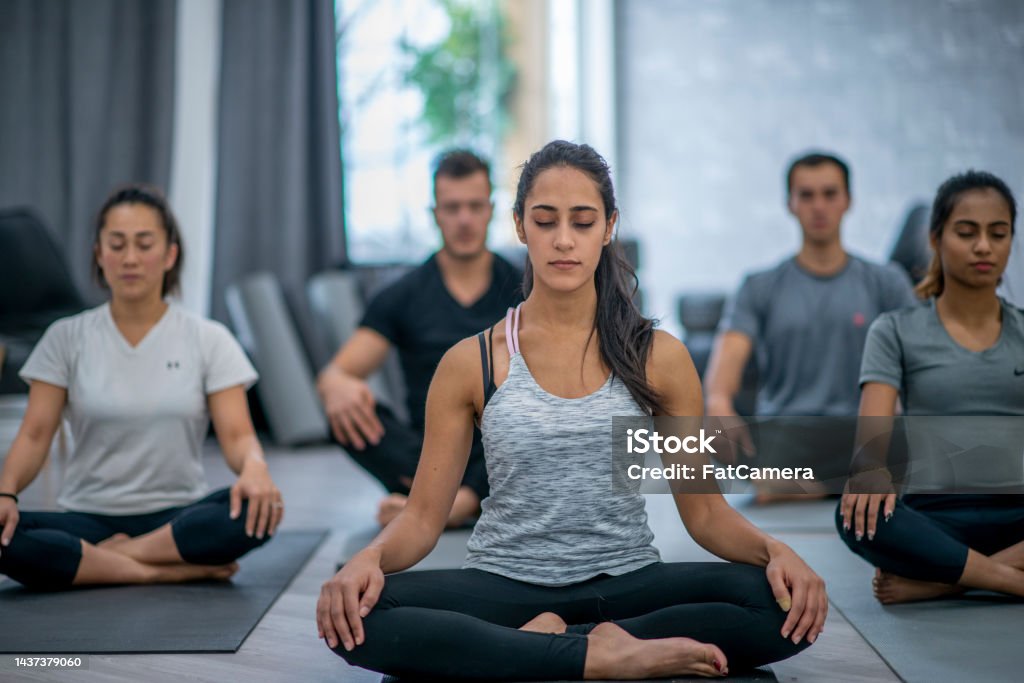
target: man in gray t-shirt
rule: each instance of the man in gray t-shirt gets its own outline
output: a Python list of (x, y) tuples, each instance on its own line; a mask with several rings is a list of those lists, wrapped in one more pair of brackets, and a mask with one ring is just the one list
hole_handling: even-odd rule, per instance
[(841, 221), (850, 204), (848, 166), (835, 156), (812, 153), (793, 161), (787, 176), (788, 208), (800, 224), (803, 239), (799, 252), (773, 268), (749, 275), (725, 310), (705, 379), (708, 416), (735, 416), (733, 400), (740, 387), (742, 371), (753, 352), (757, 361), (759, 384), (756, 411), (758, 416), (810, 416), (855, 417), (859, 400), (858, 372), (867, 331), (873, 320), (883, 312), (916, 304), (908, 275), (897, 266), (875, 264), (845, 252), (840, 237)]
[[(835, 274), (814, 274), (800, 265), (799, 257), (791, 257), (773, 268), (747, 276), (734, 299), (730, 302), (719, 328), (722, 336), (742, 335), (750, 340), (750, 347), (755, 351), (760, 383), (756, 406), (756, 414), (771, 416), (851, 416), (857, 413), (859, 398), (859, 374), (862, 353), (869, 326), (881, 313), (915, 304), (908, 277), (897, 265), (880, 266), (853, 255), (846, 255), (845, 262)], [(709, 376), (709, 388), (715, 379)]]

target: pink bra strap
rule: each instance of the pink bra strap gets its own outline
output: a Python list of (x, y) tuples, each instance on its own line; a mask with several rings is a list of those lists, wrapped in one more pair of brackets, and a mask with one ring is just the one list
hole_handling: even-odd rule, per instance
[(519, 324), (520, 305), (514, 308), (509, 308), (505, 322), (506, 341), (510, 356), (519, 353), (518, 330)]
[(505, 333), (507, 346), (510, 357), (515, 354), (515, 347), (512, 335), (512, 318), (514, 313), (514, 309), (510, 307), (507, 312), (505, 320)]

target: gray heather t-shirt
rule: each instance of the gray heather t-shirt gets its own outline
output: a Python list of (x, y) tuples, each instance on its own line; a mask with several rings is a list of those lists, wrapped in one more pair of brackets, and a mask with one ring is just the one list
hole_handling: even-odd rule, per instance
[(853, 416), (858, 410), (860, 361), (869, 325), (883, 312), (917, 304), (909, 278), (899, 266), (893, 264), (879, 265), (850, 254), (846, 266), (837, 274), (823, 277), (809, 273), (791, 257), (774, 268), (749, 275), (727, 307), (719, 327), (720, 331), (738, 331), (753, 339), (759, 374), (759, 386), (756, 413), (763, 416)]
[(860, 372), (860, 383), (879, 382), (898, 388), (907, 420), (908, 445), (915, 467), (909, 479), (917, 489), (949, 490), (952, 485), (991, 486), (1019, 484), (1024, 440), (1020, 416), (1024, 416), (1024, 312), (1001, 299), (1002, 329), (997, 343), (981, 352), (970, 351), (952, 339), (939, 319), (933, 298), (925, 305), (884, 314), (873, 323), (869, 331)]
[(52, 323), (19, 373), (25, 382), (42, 381), (68, 390), (64, 416), (70, 423), (74, 445), (57, 502), (64, 509), (97, 514), (134, 515), (192, 503), (206, 493), (207, 486), (202, 466), (201, 446), (209, 425), (208, 395), (238, 385), (249, 387), (258, 377), (236, 340), (222, 324), (193, 315), (173, 303), (137, 346), (130, 346), (115, 325), (107, 304)]

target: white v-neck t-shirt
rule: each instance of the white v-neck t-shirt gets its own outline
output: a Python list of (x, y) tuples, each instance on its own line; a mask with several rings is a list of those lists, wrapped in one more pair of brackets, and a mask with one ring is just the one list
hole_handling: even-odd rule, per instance
[(67, 464), (58, 504), (71, 511), (117, 515), (142, 514), (191, 503), (205, 495), (207, 488), (201, 458), (201, 446), (209, 426), (208, 395), (239, 384), (248, 389), (259, 377), (232, 334), (222, 324), (202, 318), (171, 303), (163, 316), (136, 346), (131, 346), (117, 328), (107, 304), (52, 323), (22, 368), (19, 376), (26, 382), (37, 380), (68, 389), (64, 417), (69, 421), (75, 447)]

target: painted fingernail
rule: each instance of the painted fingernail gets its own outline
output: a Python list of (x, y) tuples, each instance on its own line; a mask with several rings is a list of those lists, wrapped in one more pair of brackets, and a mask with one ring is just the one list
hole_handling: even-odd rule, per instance
[(848, 523), (844, 523), (843, 526), (844, 532), (849, 532), (850, 528), (850, 526)]
[(873, 540), (875, 533), (872, 531), (868, 533), (868, 541)]
[(801, 638), (795, 635), (791, 639), (794, 644), (799, 644)]
[(885, 522), (889, 522), (893, 516), (893, 512), (890, 511), (885, 514)]
[(714, 667), (717, 671), (721, 671), (721, 666), (720, 662), (716, 659), (712, 662)]
[(367, 606), (363, 606), (360, 611), (360, 616), (364, 618), (367, 616), (370, 610)]
[(863, 537), (863, 533), (861, 532), (857, 532), (856, 535), (856, 539), (857, 541), (861, 541)]
[(791, 608), (791, 600), (788, 596), (777, 601), (779, 605), (782, 610), (788, 612)]
[(788, 638), (789, 636), (789, 631), (783, 631), (782, 634), (781, 634), (783, 638)]

